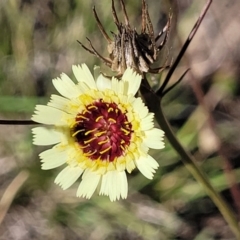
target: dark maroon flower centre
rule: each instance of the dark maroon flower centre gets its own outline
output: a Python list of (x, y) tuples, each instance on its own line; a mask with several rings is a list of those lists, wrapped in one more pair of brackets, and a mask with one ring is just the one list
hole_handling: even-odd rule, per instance
[(89, 156), (90, 159), (95, 160), (99, 159), (102, 160), (114, 161), (115, 158), (124, 155), (125, 150), (129, 146), (132, 132), (132, 125), (128, 121), (126, 114), (121, 111), (115, 103), (108, 103), (101, 100), (92, 103), (94, 104), (87, 105), (85, 110), (81, 113), (76, 116), (76, 123), (72, 130), (73, 130), (73, 135), (86, 156)]

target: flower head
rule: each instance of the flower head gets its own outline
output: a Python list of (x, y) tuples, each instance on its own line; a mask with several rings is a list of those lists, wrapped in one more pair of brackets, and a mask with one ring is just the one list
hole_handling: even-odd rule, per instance
[(56, 95), (52, 95), (50, 100), (47, 105), (37, 105), (32, 120), (50, 126), (39, 127), (33, 128), (33, 143), (37, 145), (55, 145), (52, 148), (41, 153), (42, 169), (51, 169), (64, 165), (65, 167), (58, 175), (55, 180), (55, 183), (60, 185), (63, 189), (67, 189), (81, 176), (82, 179), (77, 191), (77, 196), (82, 197), (90, 198), (97, 189), (100, 195), (108, 195), (111, 201), (127, 197), (128, 188), (126, 174), (126, 170), (129, 174), (137, 167), (145, 177), (152, 179), (153, 174), (158, 167), (158, 164), (148, 153), (149, 148), (160, 149), (164, 147), (162, 139), (164, 134), (162, 130), (154, 128), (153, 120), (154, 114), (150, 113), (140, 98), (135, 97), (140, 85), (141, 77), (132, 70), (128, 68), (124, 73), (120, 81), (113, 77), (111, 81), (100, 74), (96, 81), (85, 64), (78, 66), (73, 66), (73, 72), (78, 82), (76, 85), (66, 74), (62, 74), (61, 77), (53, 80), (53, 84), (56, 89), (62, 96)]

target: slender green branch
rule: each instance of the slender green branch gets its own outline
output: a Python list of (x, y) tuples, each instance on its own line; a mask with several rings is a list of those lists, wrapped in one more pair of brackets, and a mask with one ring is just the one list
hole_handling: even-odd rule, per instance
[(194, 157), (189, 154), (183, 147), (177, 139), (172, 131), (170, 126), (168, 122), (163, 113), (161, 105), (161, 99), (153, 93), (150, 89), (146, 79), (143, 79), (143, 85), (146, 85), (141, 87), (141, 92), (143, 97), (151, 112), (155, 112), (155, 117), (158, 123), (164, 132), (168, 140), (172, 146), (181, 157), (181, 159), (185, 166), (193, 176), (203, 187), (209, 196), (218, 208), (222, 214), (224, 218), (231, 228), (235, 235), (237, 239), (240, 239), (240, 229), (235, 215), (230, 207), (222, 197), (213, 187), (208, 179), (208, 178), (195, 162)]

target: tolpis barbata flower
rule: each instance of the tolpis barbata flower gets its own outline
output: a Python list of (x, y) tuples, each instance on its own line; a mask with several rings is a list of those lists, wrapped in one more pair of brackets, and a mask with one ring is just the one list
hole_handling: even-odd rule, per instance
[(96, 190), (100, 195), (107, 195), (112, 202), (121, 198), (126, 199), (128, 192), (128, 186), (126, 172), (131, 173), (136, 167), (147, 179), (152, 179), (156, 169), (158, 168), (158, 163), (148, 154), (149, 148), (160, 149), (164, 148), (163, 136), (164, 134), (162, 130), (155, 128), (153, 122), (154, 114), (149, 112), (141, 99), (135, 97), (141, 82), (141, 76), (137, 74), (131, 69), (128, 68), (124, 73), (121, 80), (118, 80), (114, 77), (110, 80), (104, 77), (100, 73), (95, 82), (94, 78), (86, 65), (76, 66), (71, 67), (78, 83), (74, 83), (66, 74), (62, 74), (59, 78), (53, 79), (53, 84), (56, 89), (62, 96), (56, 95), (52, 95), (50, 100), (47, 105), (37, 105), (32, 120), (46, 125), (38, 127), (32, 129), (33, 135), (33, 143), (36, 145), (54, 145), (53, 147), (41, 153), (40, 156), (43, 170), (56, 168), (63, 165), (64, 167), (55, 179), (55, 183), (59, 185), (64, 189), (67, 189), (81, 177), (81, 181), (77, 191), (77, 197), (90, 198)]

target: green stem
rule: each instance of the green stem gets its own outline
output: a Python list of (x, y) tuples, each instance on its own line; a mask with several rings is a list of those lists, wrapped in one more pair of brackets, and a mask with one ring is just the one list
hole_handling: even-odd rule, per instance
[(213, 187), (209, 181), (208, 178), (202, 170), (198, 166), (195, 162), (194, 157), (189, 154), (183, 147), (177, 139), (170, 126), (162, 110), (161, 103), (161, 99), (152, 92), (143, 87), (142, 86), (141, 91), (142, 95), (151, 112), (155, 112), (155, 117), (158, 123), (164, 132), (168, 140), (172, 146), (181, 157), (181, 159), (185, 166), (193, 176), (203, 187), (209, 196), (218, 208), (222, 214), (224, 218), (231, 228), (237, 238), (240, 239), (240, 229), (235, 215), (230, 207), (222, 197)]

